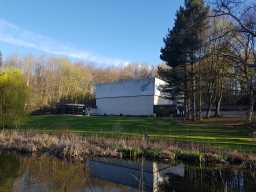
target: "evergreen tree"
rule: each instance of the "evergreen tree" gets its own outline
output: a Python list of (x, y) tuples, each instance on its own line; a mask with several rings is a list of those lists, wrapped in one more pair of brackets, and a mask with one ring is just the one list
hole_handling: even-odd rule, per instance
[[(205, 5), (203, 0), (185, 0), (185, 5), (179, 9), (176, 15), (176, 18), (174, 26), (168, 33), (164, 40), (164, 46), (161, 50), (160, 58), (165, 61), (169, 68), (160, 68), (159, 71), (160, 76), (169, 83), (169, 86), (163, 89), (170, 95), (178, 96), (183, 96), (186, 117), (190, 117), (191, 113), (194, 120), (196, 117), (196, 92), (198, 87), (197, 80), (200, 75), (196, 73), (196, 69), (201, 68), (197, 66), (200, 64), (200, 58), (202, 57), (201, 50), (204, 44), (205, 36), (205, 32), (207, 28), (208, 18), (207, 20), (208, 12), (208, 7)], [(192, 114), (190, 109), (192, 109)]]

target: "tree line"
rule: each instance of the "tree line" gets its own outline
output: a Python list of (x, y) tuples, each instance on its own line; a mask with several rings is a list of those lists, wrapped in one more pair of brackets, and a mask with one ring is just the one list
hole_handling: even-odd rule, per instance
[(203, 113), (206, 118), (213, 115), (217, 117), (221, 115), (220, 113), (224, 103), (229, 103), (233, 99), (233, 106), (241, 102), (247, 106), (249, 122), (253, 120), (256, 91), (256, 73), (256, 48), (255, 44), (256, 32), (256, 3), (252, 1), (226, 0), (215, 0), (207, 3), (203, 0), (185, 0), (184, 5), (177, 11), (174, 26), (170, 28), (164, 40), (164, 45), (161, 49), (160, 58), (165, 62), (165, 66), (159, 67), (158, 71), (160, 76), (170, 84), (163, 88), (166, 97), (176, 98), (177, 104), (183, 105), (184, 114), (185, 118), (194, 120), (203, 118)]
[(96, 83), (103, 83), (126, 79), (139, 79), (154, 76), (155, 71), (154, 67), (143, 64), (130, 64), (122, 66), (101, 67), (96, 67), (92, 65), (84, 63), (85, 62), (72, 61), (66, 58), (57, 57), (37, 56), (28, 55), (26, 56), (10, 56), (3, 61), (3, 70), (11, 68), (19, 69), (24, 76), (26, 85), (29, 89), (30, 94), (26, 104), (26, 111), (32, 111), (38, 109), (41, 107), (54, 105), (59, 102), (66, 103), (80, 103), (87, 104), (94, 100), (94, 88)]
[(58, 57), (36, 56), (29, 55), (23, 56), (12, 55), (4, 59), (0, 58), (0, 122), (2, 128), (11, 127), (18, 127), (21, 123), (27, 113), (46, 108), (53, 108), (56, 104), (75, 103), (84, 104), (88, 106), (95, 104), (95, 83), (104, 83), (128, 79), (136, 79), (147, 78), (155, 76), (156, 71), (153, 66), (151, 66), (144, 64), (130, 64), (122, 66), (98, 67), (82, 62), (72, 61), (66, 58)]

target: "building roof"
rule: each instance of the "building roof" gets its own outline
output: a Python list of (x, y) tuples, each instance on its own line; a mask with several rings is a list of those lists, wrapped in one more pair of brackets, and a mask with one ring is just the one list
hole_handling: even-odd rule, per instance
[(106, 83), (96, 84), (96, 99), (103, 98), (122, 97), (142, 96), (145, 95), (154, 95), (155, 83), (155, 78), (146, 78), (148, 79), (128, 80), (123, 80), (111, 83)]

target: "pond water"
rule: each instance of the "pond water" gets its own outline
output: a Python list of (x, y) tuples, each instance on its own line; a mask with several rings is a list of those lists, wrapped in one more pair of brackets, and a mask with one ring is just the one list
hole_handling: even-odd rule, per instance
[(231, 168), (206, 168), (194, 167), (181, 164), (171, 165), (145, 161), (141, 161), (135, 162), (131, 161), (108, 159), (92, 159), (87, 161), (86, 164), (78, 163), (68, 163), (52, 157), (43, 156), (39, 157), (31, 157), (9, 154), (0, 154), (0, 192), (62, 192), (122, 192), (145, 191), (164, 191), (179, 192), (188, 191), (192, 192), (209, 191), (219, 192), (224, 191), (239, 191), (243, 192), (248, 191), (256, 192), (256, 173), (252, 170), (246, 170)]

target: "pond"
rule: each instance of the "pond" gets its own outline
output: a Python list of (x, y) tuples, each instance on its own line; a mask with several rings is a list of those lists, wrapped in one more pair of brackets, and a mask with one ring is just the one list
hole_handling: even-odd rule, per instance
[(0, 154), (0, 192), (26, 192), (30, 191), (35, 192), (56, 192), (54, 191), (67, 192), (119, 192), (148, 191), (172, 191), (178, 192), (188, 191), (192, 192), (209, 191), (237, 191), (242, 192), (249, 191), (256, 192), (256, 173), (253, 171), (227, 167), (213, 167), (209, 168), (192, 166), (181, 164), (171, 165), (140, 160), (136, 162), (132, 161), (110, 159), (96, 158), (89, 160), (85, 163), (69, 163), (52, 157), (44, 156), (37, 157), (33, 156), (23, 156), (11, 154)]

